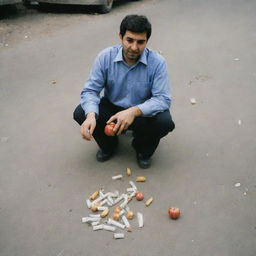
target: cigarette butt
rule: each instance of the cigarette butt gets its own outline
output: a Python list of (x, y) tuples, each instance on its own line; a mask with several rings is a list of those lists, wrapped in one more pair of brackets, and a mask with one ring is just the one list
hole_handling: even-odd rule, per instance
[(108, 225), (103, 225), (103, 229), (109, 231), (114, 231), (117, 229), (115, 227)]
[(112, 179), (114, 180), (121, 179), (123, 177), (121, 173), (120, 175), (113, 176)]
[(128, 232), (132, 232), (132, 227), (128, 227), (127, 230)]
[(94, 212), (98, 211), (98, 207), (95, 205), (91, 205), (91, 208), (90, 209)]
[(127, 168), (127, 175), (130, 176), (131, 176), (132, 173), (130, 168)]
[(144, 225), (143, 221), (143, 217), (142, 213), (138, 212), (137, 213), (137, 217), (139, 226), (141, 229)]
[(107, 209), (104, 210), (100, 215), (100, 217), (104, 218), (105, 217), (108, 215), (109, 211), (108, 207)]
[(132, 211), (128, 211), (126, 215), (127, 219), (131, 220), (132, 219), (134, 218), (134, 213)]
[(124, 238), (124, 233), (114, 233), (114, 238), (116, 239), (120, 239)]
[(142, 176), (138, 176), (136, 179), (136, 182), (145, 182), (146, 181), (146, 177)]
[(153, 202), (153, 197), (149, 198), (146, 202), (145, 205), (148, 206)]
[(95, 200), (98, 196), (99, 195), (99, 191), (95, 191), (90, 197), (91, 200)]
[(103, 224), (99, 225), (93, 226), (93, 231), (102, 230), (103, 228)]

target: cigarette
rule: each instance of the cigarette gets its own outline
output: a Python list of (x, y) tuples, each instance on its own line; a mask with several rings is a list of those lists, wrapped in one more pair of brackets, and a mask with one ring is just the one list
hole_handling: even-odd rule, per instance
[(138, 212), (137, 213), (138, 223), (140, 228), (143, 227), (144, 223), (143, 225), (143, 217), (142, 213)]
[(82, 219), (82, 223), (86, 223), (90, 222), (99, 221), (100, 219), (101, 218), (91, 217), (83, 217)]
[(131, 188), (127, 188), (127, 192), (132, 192), (136, 191), (136, 189), (132, 187)]
[(114, 204), (115, 204), (119, 202), (123, 199), (124, 195), (123, 193), (122, 195), (117, 198), (114, 202)]
[(103, 225), (103, 229), (109, 231), (114, 231), (117, 229), (115, 227), (108, 225)]
[(124, 214), (122, 217), (122, 219), (126, 227), (129, 228), (130, 226), (130, 224), (128, 220)]
[(122, 208), (123, 208), (127, 205), (128, 201), (128, 195), (124, 194), (124, 202), (119, 206)]
[(88, 215), (92, 218), (100, 218), (100, 214), (90, 214)]
[(111, 207), (114, 203), (114, 202), (111, 196), (108, 196), (107, 198), (108, 202), (106, 203), (110, 204)]
[(90, 197), (91, 200), (95, 200), (98, 196), (99, 195), (99, 191), (95, 191)]
[(116, 239), (120, 239), (124, 238), (124, 233), (114, 233), (114, 238)]
[(130, 210), (129, 206), (126, 206), (125, 209), (128, 213)]
[(120, 175), (113, 176), (112, 179), (114, 180), (121, 179), (123, 177), (121, 173)]
[(146, 202), (145, 205), (148, 206), (153, 202), (153, 197), (149, 198)]
[(136, 182), (145, 182), (146, 181), (146, 177), (142, 176), (138, 176), (136, 179)]
[(100, 206), (96, 209), (98, 209), (98, 211), (103, 211), (109, 208), (105, 206)]
[(107, 207), (100, 215), (100, 217), (104, 218), (105, 217), (108, 215), (109, 211), (109, 210)]
[(93, 231), (102, 230), (104, 226), (102, 223), (101, 225), (99, 225), (93, 226)]
[(131, 176), (132, 173), (130, 168), (127, 168), (127, 175), (130, 176)]
[(94, 221), (96, 222), (91, 222), (91, 226), (96, 226), (101, 222), (99, 221)]
[(119, 192), (117, 190), (113, 192), (110, 192), (109, 195), (111, 197), (118, 197), (119, 196)]
[(130, 185), (136, 190), (137, 190), (137, 188), (134, 182), (133, 181), (129, 181)]
[(106, 200), (105, 198), (104, 200), (100, 202), (100, 206), (102, 206), (108, 202), (107, 198)]
[(122, 209), (119, 214), (120, 216), (124, 214), (126, 212), (124, 211), (126, 210)]
[(90, 210), (92, 204), (91, 203), (89, 199), (86, 200), (87, 206)]
[(126, 228), (125, 227), (125, 225), (121, 224), (121, 223), (114, 220), (110, 218), (109, 217), (107, 224), (116, 226), (122, 229)]

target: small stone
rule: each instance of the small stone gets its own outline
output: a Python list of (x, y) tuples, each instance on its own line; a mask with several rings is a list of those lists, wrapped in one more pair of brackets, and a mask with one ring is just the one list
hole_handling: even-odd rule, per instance
[(190, 98), (190, 102), (192, 105), (196, 104), (196, 99), (194, 98)]

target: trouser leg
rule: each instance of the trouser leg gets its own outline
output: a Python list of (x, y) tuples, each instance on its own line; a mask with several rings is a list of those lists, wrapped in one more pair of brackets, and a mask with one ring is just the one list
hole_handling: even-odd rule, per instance
[[(112, 153), (115, 149), (118, 143), (118, 137), (116, 136), (109, 136), (105, 135), (104, 130), (106, 123), (110, 117), (116, 113), (116, 112), (120, 111), (118, 107), (115, 106), (108, 101), (104, 98), (102, 98), (100, 103), (99, 106), (99, 113), (98, 117), (96, 121), (96, 125), (95, 129), (93, 133), (93, 136), (99, 147), (106, 153)], [(81, 106), (82, 105), (78, 105), (74, 112), (74, 120), (78, 122), (79, 126), (80, 125), (85, 121), (85, 115), (84, 111)]]
[(134, 131), (134, 138), (132, 143), (136, 151), (142, 154), (144, 158), (148, 158), (152, 156), (156, 149), (159, 144), (161, 138), (165, 136), (175, 128), (175, 125), (170, 114), (169, 110), (159, 113), (153, 117), (137, 117), (133, 123), (129, 128)]

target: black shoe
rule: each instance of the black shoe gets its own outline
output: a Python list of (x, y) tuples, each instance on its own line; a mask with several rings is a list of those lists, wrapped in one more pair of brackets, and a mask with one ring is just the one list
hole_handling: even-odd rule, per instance
[(142, 157), (144, 156), (140, 153), (136, 153), (137, 161), (138, 164), (140, 168), (145, 169), (149, 168), (151, 165), (151, 159), (149, 158)]
[(102, 162), (109, 160), (112, 156), (113, 156), (114, 152), (106, 153), (104, 152), (100, 149), (99, 149), (96, 155), (96, 157), (97, 161)]

